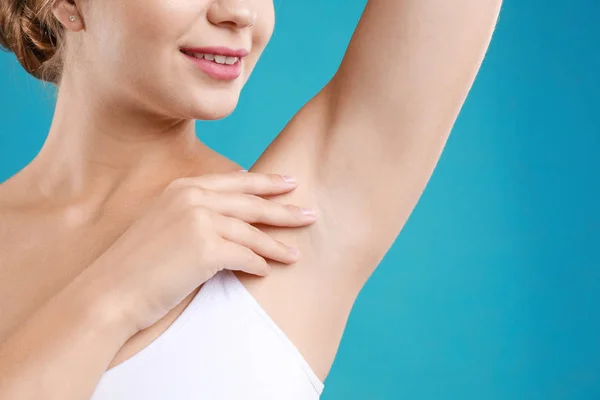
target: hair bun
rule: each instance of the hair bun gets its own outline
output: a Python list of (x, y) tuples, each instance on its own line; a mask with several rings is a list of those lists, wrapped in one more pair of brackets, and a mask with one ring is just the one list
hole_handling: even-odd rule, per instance
[[(25, 70), (36, 78), (56, 83), (58, 75), (49, 69), (46, 64), (57, 54), (57, 30), (52, 28), (45, 22), (39, 6), (31, 6), (31, 3), (41, 3), (36, 0), (2, 0), (0, 7), (0, 46), (14, 53)], [(44, 1), (46, 5), (52, 2)]]

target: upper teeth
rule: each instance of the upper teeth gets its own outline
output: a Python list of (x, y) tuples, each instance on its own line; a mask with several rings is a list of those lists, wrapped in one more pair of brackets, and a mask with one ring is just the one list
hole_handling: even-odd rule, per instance
[(193, 56), (200, 59), (205, 58), (206, 60), (213, 61), (220, 64), (224, 64), (231, 65), (236, 63), (239, 59), (238, 57), (230, 57), (219, 55), (208, 54), (196, 53), (192, 53)]

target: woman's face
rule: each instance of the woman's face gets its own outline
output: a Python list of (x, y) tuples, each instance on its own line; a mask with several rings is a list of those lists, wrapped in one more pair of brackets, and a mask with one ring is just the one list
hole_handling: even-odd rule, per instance
[(237, 104), (241, 91), (269, 40), (274, 28), (274, 9), (272, 0), (86, 0), (78, 3), (86, 29), (77, 34), (72, 47), (75, 64), (91, 81), (91, 85), (114, 99), (125, 99), (150, 111), (178, 118), (205, 119), (220, 119), (231, 113)]

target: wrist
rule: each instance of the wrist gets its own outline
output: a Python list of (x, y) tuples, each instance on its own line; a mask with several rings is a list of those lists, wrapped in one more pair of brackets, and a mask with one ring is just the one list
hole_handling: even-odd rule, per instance
[(81, 275), (74, 280), (65, 290), (65, 296), (75, 303), (80, 315), (95, 331), (108, 336), (119, 342), (124, 343), (138, 331), (127, 311), (123, 299), (107, 286), (101, 284), (101, 280), (97, 279), (88, 279), (90, 274), (85, 273), (89, 271), (84, 271)]

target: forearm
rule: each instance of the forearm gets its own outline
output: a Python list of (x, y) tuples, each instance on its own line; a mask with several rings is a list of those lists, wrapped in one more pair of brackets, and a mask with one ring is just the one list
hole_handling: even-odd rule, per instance
[(103, 298), (96, 294), (79, 279), (75, 281), (51, 300), (0, 346), (0, 398), (26, 400), (42, 399), (78, 400), (89, 399), (102, 375), (115, 355), (132, 333), (117, 317), (116, 308), (112, 311), (108, 297)]

